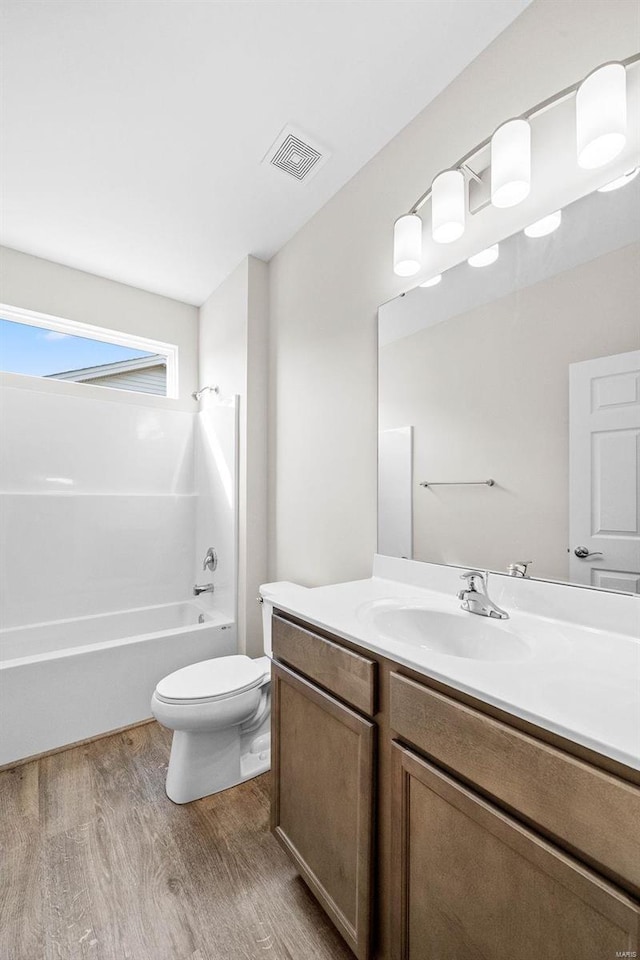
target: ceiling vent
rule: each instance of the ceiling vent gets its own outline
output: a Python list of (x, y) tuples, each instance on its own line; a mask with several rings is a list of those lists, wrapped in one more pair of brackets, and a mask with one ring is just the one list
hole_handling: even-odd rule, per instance
[(267, 165), (275, 167), (299, 182), (307, 182), (314, 176), (329, 158), (329, 153), (315, 141), (291, 125), (287, 125), (280, 133), (266, 154), (262, 162)]

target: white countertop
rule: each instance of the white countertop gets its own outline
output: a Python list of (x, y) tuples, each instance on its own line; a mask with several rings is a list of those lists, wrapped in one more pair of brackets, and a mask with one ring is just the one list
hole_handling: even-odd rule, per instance
[[(537, 616), (518, 607), (518, 590), (527, 591), (529, 607), (531, 594), (538, 592), (541, 610), (558, 589), (558, 585), (504, 583), (508, 578), (491, 579), (488, 594), (510, 613), (509, 620), (491, 620), (464, 613), (459, 615), (484, 622), (486, 629), (513, 632), (527, 644), (526, 658), (510, 660), (479, 660), (443, 654), (418, 644), (401, 642), (380, 634), (369, 618), (372, 605), (381, 601), (403, 601), (445, 613), (461, 613), (454, 588), (446, 592), (376, 575), (368, 579), (308, 589), (292, 583), (267, 584), (260, 590), (266, 602), (294, 616), (508, 712), (640, 771), (640, 641), (636, 627), (640, 605), (630, 606), (628, 597), (618, 599), (632, 615), (596, 617), (627, 629), (622, 633), (554, 617)], [(593, 592), (564, 587), (570, 592), (569, 603), (580, 604), (580, 594), (590, 594), (590, 603), (599, 603)], [(377, 571), (401, 569), (416, 566), (412, 561), (383, 562)], [(603, 595), (602, 604), (616, 604), (615, 595)], [(454, 587), (458, 571), (448, 580)], [(435, 565), (419, 564), (423, 569)]]

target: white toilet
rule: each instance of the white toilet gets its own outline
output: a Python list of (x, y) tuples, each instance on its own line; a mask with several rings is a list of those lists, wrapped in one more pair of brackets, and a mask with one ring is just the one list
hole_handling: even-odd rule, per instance
[(174, 731), (166, 784), (166, 795), (175, 803), (183, 804), (217, 792), (261, 774), (270, 768), (270, 661), (267, 656), (253, 660), (243, 655), (233, 655), (196, 663), (175, 671), (159, 682), (151, 700), (152, 713), (159, 723)]

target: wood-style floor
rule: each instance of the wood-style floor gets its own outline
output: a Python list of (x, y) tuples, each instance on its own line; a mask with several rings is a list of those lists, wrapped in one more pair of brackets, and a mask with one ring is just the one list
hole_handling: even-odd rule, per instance
[(189, 805), (175, 806), (163, 794), (171, 735), (155, 722), (0, 773), (0, 960), (354, 960), (352, 955), (305, 887), (268, 829), (268, 775)]

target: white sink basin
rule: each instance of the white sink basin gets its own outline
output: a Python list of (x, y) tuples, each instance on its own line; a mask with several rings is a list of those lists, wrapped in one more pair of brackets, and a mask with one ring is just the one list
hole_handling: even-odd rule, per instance
[(482, 617), (464, 612), (450, 612), (414, 605), (401, 605), (397, 603), (380, 601), (368, 605), (361, 613), (361, 619), (383, 638), (452, 657), (489, 661), (527, 660), (533, 652), (529, 643), (505, 626), (505, 622)]

